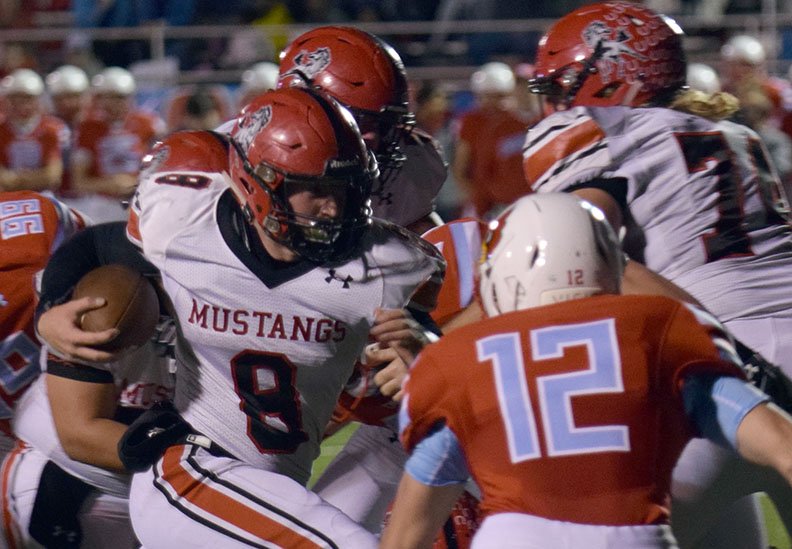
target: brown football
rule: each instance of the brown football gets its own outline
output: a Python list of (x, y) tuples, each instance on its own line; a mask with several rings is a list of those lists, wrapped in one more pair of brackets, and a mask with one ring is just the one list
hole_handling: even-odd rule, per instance
[(73, 299), (84, 297), (97, 297), (106, 299), (106, 306), (85, 313), (81, 320), (81, 327), (87, 331), (100, 331), (110, 328), (116, 328), (121, 331), (114, 339), (95, 348), (110, 352), (117, 352), (128, 348), (141, 346), (153, 336), (159, 317), (159, 300), (153, 285), (140, 273), (128, 267), (112, 263), (93, 270), (82, 277), (75, 287), (72, 295)]

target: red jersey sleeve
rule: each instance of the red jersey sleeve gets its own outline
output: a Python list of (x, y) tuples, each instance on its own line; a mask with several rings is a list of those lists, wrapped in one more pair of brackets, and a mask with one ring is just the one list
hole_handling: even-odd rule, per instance
[(435, 425), (453, 416), (453, 411), (461, 402), (463, 395), (455, 389), (460, 385), (455, 383), (444, 374), (443, 361), (439, 360), (443, 355), (446, 341), (442, 340), (425, 348), (421, 353), (411, 369), (405, 385), (405, 394), (401, 407), (399, 421), (401, 442), (408, 452), (430, 432)]
[(680, 303), (668, 326), (661, 350), (661, 383), (671, 394), (679, 395), (685, 377), (690, 374), (710, 374), (740, 377), (745, 377), (740, 360), (736, 353), (730, 337), (720, 322), (709, 313), (690, 305)]
[(486, 233), (486, 226), (483, 222), (470, 218), (463, 218), (433, 229), (424, 234), (423, 238), (434, 245), (442, 254), (447, 264), (445, 276), (437, 300), (437, 306), (431, 316), (440, 327), (469, 305), (476, 295), (476, 274), (481, 254), (482, 235)]

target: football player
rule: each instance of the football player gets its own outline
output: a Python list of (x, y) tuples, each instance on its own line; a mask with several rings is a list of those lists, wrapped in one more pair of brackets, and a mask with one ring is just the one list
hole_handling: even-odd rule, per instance
[(40, 352), (40, 344), (34, 328), (34, 312), (36, 300), (35, 276), (43, 269), (54, 250), (74, 234), (85, 226), (86, 220), (80, 213), (55, 200), (32, 191), (0, 192), (0, 257), (2, 261), (2, 276), (0, 280), (0, 368), (3, 372), (0, 383), (0, 454), (4, 455), (15, 445), (10, 423), (15, 403), (39, 373), (38, 357)]
[(775, 467), (792, 485), (792, 419), (746, 380), (729, 335), (712, 315), (691, 305), (662, 296), (619, 295), (624, 259), (617, 238), (600, 210), (570, 194), (554, 193), (523, 197), (503, 213), (487, 238), (480, 273), (480, 295), (487, 319), (459, 329), (424, 349), (411, 369), (400, 414), (401, 439), (412, 452), (381, 547), (390, 548), (426, 547), (471, 473), (482, 489), (484, 520), (473, 541), (473, 547), (629, 547), (676, 548), (669, 524), (668, 496), (673, 465), (691, 436), (705, 436), (758, 463)]
[[(407, 77), (403, 62), (395, 49), (377, 36), (352, 27), (326, 26), (313, 29), (295, 38), (281, 54), (279, 87), (306, 85), (325, 91), (349, 109), (357, 121), (366, 143), (377, 157), (380, 173), (372, 194), (373, 215), (412, 230), (420, 234), (439, 222), (425, 219), (433, 213), (433, 200), (447, 177), (447, 166), (436, 141), (423, 131), (414, 127), (415, 121), (409, 105)], [(397, 194), (411, 199), (402, 201)]]
[[(305, 87), (273, 91), (259, 96), (241, 112), (231, 138), (210, 132), (175, 133), (151, 152), (132, 206), (127, 234), (160, 271), (178, 321), (176, 411), (153, 414), (128, 432), (121, 454), (126, 463), (143, 470), (133, 478), (130, 502), (132, 521), (140, 541), (147, 547), (245, 543), (295, 546), (304, 543), (350, 547), (375, 547), (377, 539), (304, 486), (337, 397), (369, 339), (413, 353), (426, 341), (407, 329), (416, 322), (400, 309), (409, 304), (417, 318), (433, 305), (443, 261), (432, 247), (402, 229), (371, 220), (368, 199), (377, 168), (349, 112), (324, 94)], [(73, 354), (96, 359), (98, 350), (73, 345), (77, 338), (70, 315), (57, 305), (42, 315), (38, 328)]]
[[(786, 289), (792, 266), (792, 236), (783, 210), (788, 208), (771, 162), (755, 131), (724, 120), (738, 107), (732, 95), (709, 94), (685, 88), (686, 67), (680, 29), (673, 21), (635, 3), (613, 2), (590, 5), (571, 12), (551, 27), (539, 46), (532, 89), (543, 96), (549, 116), (529, 130), (524, 149), (524, 173), (536, 192), (573, 191), (600, 207), (616, 229), (624, 230), (623, 246), (630, 258), (625, 270), (624, 293), (646, 293), (645, 275), (657, 272), (696, 298), (738, 338), (792, 375), (792, 342), (781, 335), (792, 329), (792, 299)], [(762, 490), (771, 493), (788, 529), (792, 529), (792, 490), (761, 470), (736, 462), (732, 454), (707, 441), (695, 440), (688, 446), (675, 473), (675, 533), (684, 546), (694, 545), (713, 524), (714, 518), (741, 495)], [(763, 548), (761, 519), (750, 501), (743, 500), (742, 509), (714, 531), (714, 547)]]
[(0, 81), (0, 92), (7, 103), (7, 114), (0, 123), (0, 191), (30, 190), (48, 192), (56, 190), (60, 184), (63, 171), (63, 150), (69, 140), (69, 131), (63, 122), (55, 117), (42, 112), (41, 98), (44, 91), (44, 82), (37, 73), (29, 69), (17, 69)]
[(98, 223), (123, 220), (128, 215), (122, 205), (122, 201), (130, 198), (135, 188), (139, 166), (142, 158), (154, 141), (165, 132), (164, 121), (150, 113), (133, 108), (134, 94), (137, 87), (133, 75), (125, 69), (118, 67), (109, 67), (93, 77), (91, 84), (93, 106), (88, 117), (77, 126), (71, 158), (71, 190), (80, 196), (66, 199), (69, 204), (83, 211)]

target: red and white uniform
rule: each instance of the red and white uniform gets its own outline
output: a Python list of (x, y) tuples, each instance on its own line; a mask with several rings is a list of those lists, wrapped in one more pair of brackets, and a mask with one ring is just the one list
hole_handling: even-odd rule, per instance
[[(28, 546), (32, 541), (28, 529), (42, 471), (47, 461), (51, 461), (66, 472), (95, 488), (77, 513), (84, 533), (81, 545), (82, 549), (107, 547), (109, 543), (117, 547), (138, 547), (129, 518), (129, 495), (130, 475), (111, 471), (71, 459), (61, 446), (53, 419), (46, 388), (46, 379), (43, 375), (31, 387), (20, 400), (13, 422), (14, 432), (22, 441), (6, 459), (2, 468), (4, 515), (10, 522), (5, 524), (6, 533), (12, 537), (16, 546)], [(118, 362), (93, 366), (97, 369), (110, 372), (117, 390), (119, 414), (126, 415), (149, 408), (156, 402), (169, 399), (173, 396), (175, 379), (170, 368), (171, 359), (161, 356), (153, 344), (148, 344), (120, 358)], [(75, 371), (76, 380), (81, 374)]]
[(16, 191), (12, 192), (0, 192), (0, 256), (2, 263), (0, 282), (0, 433), (0, 452), (7, 452), (13, 444), (9, 423), (16, 401), (40, 372), (38, 361), (40, 346), (34, 330), (34, 314), (36, 299), (34, 278), (45, 266), (52, 252), (63, 242), (85, 225), (85, 220), (81, 215), (59, 202), (32, 191)]
[[(165, 130), (164, 122), (152, 114), (141, 111), (133, 111), (121, 122), (109, 122), (98, 116), (89, 117), (81, 122), (77, 128), (72, 150), (72, 162), (90, 164), (87, 175), (93, 177), (109, 176), (116, 174), (136, 174), (140, 167), (141, 160), (153, 143)], [(97, 222), (125, 220), (127, 214), (121, 207), (119, 198), (99, 195), (91, 195), (78, 198), (69, 198), (68, 203), (80, 209)]]
[(9, 170), (32, 169), (38, 169), (46, 166), (54, 161), (62, 160), (63, 151), (69, 140), (69, 129), (61, 120), (53, 116), (43, 114), (36, 116), (22, 126), (6, 118), (0, 125), (0, 165)]
[(470, 470), (483, 495), (481, 507), (486, 516), (480, 535), (493, 535), (486, 522), (502, 513), (517, 513), (554, 521), (574, 541), (577, 525), (599, 525), (603, 530), (618, 526), (634, 526), (634, 540), (654, 537), (658, 543), (668, 528), (668, 504), (672, 467), (686, 443), (695, 433), (685, 414), (680, 391), (686, 375), (707, 373), (740, 377), (742, 373), (725, 334), (712, 317), (668, 298), (644, 296), (601, 296), (501, 315), (454, 331), (423, 351), (410, 372), (402, 412), (402, 442), (410, 450), (439, 423), (444, 423), (457, 437)]
[[(566, 191), (597, 184), (596, 179), (607, 179), (609, 192), (623, 193), (626, 206), (623, 246), (629, 255), (691, 293), (738, 338), (792, 375), (792, 340), (782, 335), (792, 330), (792, 297), (787, 289), (792, 282), (792, 239), (788, 222), (777, 210), (789, 207), (756, 132), (728, 121), (715, 122), (690, 114), (662, 108), (577, 108), (550, 115), (528, 131), (524, 153), (524, 172), (536, 192)], [(674, 497), (690, 501), (685, 507), (697, 516), (684, 523), (702, 532), (711, 526), (715, 517), (734, 501), (736, 493), (784, 490), (773, 498), (781, 503), (792, 500), (792, 492), (780, 484), (764, 482), (759, 468), (736, 462), (736, 457), (705, 440), (695, 440), (688, 446), (675, 473)], [(736, 531), (754, 531), (746, 524), (729, 533), (733, 547), (759, 547), (761, 542), (736, 541)], [(734, 525), (758, 515), (752, 504), (742, 503), (752, 508), (735, 513)], [(721, 490), (726, 490), (706, 505), (699, 500), (707, 490)], [(725, 469), (727, 462), (742, 470), (719, 480), (717, 471)], [(683, 520), (674, 522), (681, 542), (687, 542), (687, 535), (679, 528)], [(787, 506), (785, 523), (792, 528), (792, 508)]]
[[(147, 258), (159, 268), (184, 337), (177, 345), (178, 383), (174, 402), (186, 421), (238, 459), (216, 457), (194, 446), (172, 447), (152, 471), (135, 476), (131, 496), (133, 523), (144, 546), (169, 545), (158, 525), (175, 523), (162, 518), (166, 512), (193, 534), (169, 527), (174, 543), (189, 543), (179, 536), (194, 535), (205, 543), (236, 538), (260, 543), (279, 540), (288, 545), (298, 538), (323, 546), (336, 542), (343, 546), (373, 547), (377, 541), (337, 510), (303, 488), (340, 391), (367, 342), (376, 307), (400, 308), (410, 303), (415, 290), (442, 270), (442, 260), (428, 245), (397, 229), (374, 223), (364, 241), (360, 257), (332, 267), (318, 267), (303, 261), (275, 270), (257, 240), (246, 241), (235, 229), (237, 206), (228, 185), (224, 151), (201, 158), (189, 158), (174, 139), (142, 174), (128, 229), (131, 239), (141, 244)], [(219, 474), (222, 480), (205, 479), (207, 491), (202, 493), (194, 483), (181, 482), (205, 467)], [(181, 513), (197, 515), (202, 525)], [(177, 501), (169, 504), (161, 490)], [(434, 306), (413, 302), (411, 306)]]

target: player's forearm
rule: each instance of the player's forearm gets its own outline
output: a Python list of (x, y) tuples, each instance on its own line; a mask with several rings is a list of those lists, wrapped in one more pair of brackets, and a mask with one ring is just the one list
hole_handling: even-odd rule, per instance
[(80, 429), (67, 433), (59, 434), (61, 444), (67, 454), (71, 459), (113, 471), (126, 471), (118, 456), (117, 449), (118, 442), (128, 426), (110, 419), (96, 418), (80, 425)]
[(739, 426), (737, 432), (737, 448), (741, 456), (746, 459), (759, 464), (774, 467), (792, 486), (792, 417), (773, 404), (769, 403), (757, 406), (748, 413)]
[(453, 506), (464, 490), (464, 484), (431, 487), (423, 484), (416, 480), (409, 474), (405, 472), (400, 483), (390, 520), (382, 535), (380, 549), (416, 549), (430, 547), (434, 539), (449, 515)]

